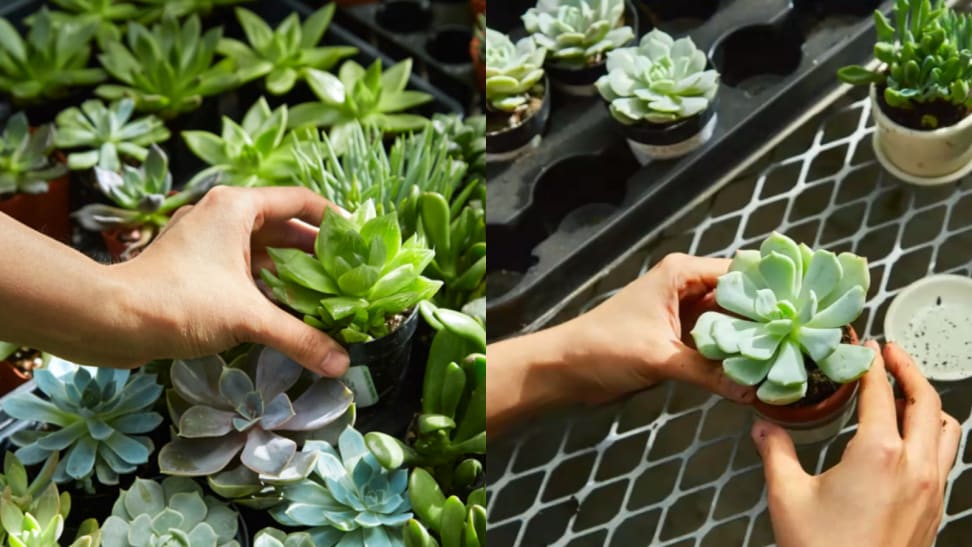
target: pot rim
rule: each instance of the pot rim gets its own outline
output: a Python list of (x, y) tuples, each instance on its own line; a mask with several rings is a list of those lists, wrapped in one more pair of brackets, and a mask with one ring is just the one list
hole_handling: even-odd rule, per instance
[[(518, 125), (511, 127), (506, 127), (501, 130), (490, 132), (487, 129), (486, 138), (502, 135), (506, 135), (523, 127), (539, 116), (549, 116), (551, 95), (550, 88), (550, 80), (545, 70), (543, 81), (543, 85), (544, 89), (541, 98), (541, 108), (528, 117), (522, 120)], [(545, 120), (542, 125), (547, 125)]]
[(880, 126), (890, 127), (898, 132), (915, 138), (928, 140), (948, 137), (966, 130), (972, 127), (972, 113), (968, 114), (957, 123), (947, 126), (931, 130), (918, 130), (900, 124), (889, 117), (883, 110), (883, 104), (877, 99), (877, 87), (875, 83), (870, 84), (869, 95), (871, 103), (872, 116), (874, 116), (876, 124)]

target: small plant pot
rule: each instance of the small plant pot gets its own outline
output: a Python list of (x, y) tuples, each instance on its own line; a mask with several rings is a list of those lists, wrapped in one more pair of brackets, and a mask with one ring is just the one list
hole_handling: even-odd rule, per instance
[(156, 234), (154, 228), (144, 226), (142, 227), (125, 227), (102, 231), (101, 234), (106, 246), (107, 250), (113, 261), (125, 261), (135, 257), (150, 243)]
[(0, 361), (0, 398), (30, 380), (31, 376), (22, 370), (13, 363), (9, 361)]
[(346, 375), (342, 378), (354, 392), (359, 419), (378, 410), (395, 395), (407, 372), (410, 362), (412, 342), (418, 322), (418, 313), (416, 307), (397, 329), (384, 337), (369, 342), (350, 344), (346, 348), (350, 357), (350, 367)]
[(69, 179), (66, 175), (60, 178), (50, 181), (48, 191), (41, 194), (17, 194), (5, 199), (0, 199), (0, 212), (4, 213), (32, 228), (62, 242), (71, 243), (72, 224), (70, 218), (70, 202)]
[(890, 172), (909, 182), (924, 185), (945, 184), (958, 179), (972, 171), (972, 115), (966, 116), (953, 125), (931, 130), (914, 129), (903, 125), (892, 119), (885, 110), (885, 103), (878, 98), (877, 87), (872, 84), (870, 91), (872, 114), (877, 126), (873, 136), (873, 144), (877, 157)]
[(674, 159), (688, 154), (706, 144), (714, 133), (717, 122), (717, 104), (714, 100), (705, 111), (688, 118), (667, 124), (656, 124), (644, 123), (632, 125), (626, 125), (616, 121), (626, 138), (630, 149), (637, 160), (643, 165), (653, 160)]
[(509, 161), (516, 158), (539, 145), (549, 117), (551, 108), (550, 101), (549, 80), (545, 77), (543, 83), (543, 94), (539, 107), (533, 114), (511, 127), (490, 130), (489, 120), (506, 114), (487, 110), (488, 125), (486, 135), (487, 162), (494, 162)]

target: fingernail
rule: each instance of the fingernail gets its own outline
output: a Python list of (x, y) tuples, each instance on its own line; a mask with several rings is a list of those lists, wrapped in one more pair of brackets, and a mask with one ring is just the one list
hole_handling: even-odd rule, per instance
[(332, 350), (326, 355), (319, 368), (322, 374), (329, 377), (338, 377), (344, 374), (349, 366), (349, 358), (346, 353), (336, 350)]

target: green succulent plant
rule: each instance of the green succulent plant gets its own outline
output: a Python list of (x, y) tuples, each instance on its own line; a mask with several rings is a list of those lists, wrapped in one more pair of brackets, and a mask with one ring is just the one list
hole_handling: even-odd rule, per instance
[(16, 454), (26, 465), (36, 464), (62, 451), (66, 454), (57, 467), (53, 480), (59, 483), (75, 481), (89, 491), (93, 491), (93, 478), (106, 485), (117, 485), (119, 476), (133, 472), (137, 466), (146, 463), (154, 447), (150, 438), (143, 435), (154, 430), (162, 421), (161, 415), (150, 410), (163, 390), (153, 375), (125, 370), (81, 366), (53, 357), (46, 368), (34, 370), (34, 381), (46, 400), (31, 392), (18, 393), (4, 400), (2, 408), (10, 417), (49, 424), (46, 429), (28, 429), (16, 432), (10, 439), (19, 447)]
[(121, 27), (127, 21), (137, 19), (142, 15), (140, 8), (131, 2), (111, 0), (52, 0), (52, 3), (59, 7), (64, 12), (51, 12), (55, 22), (79, 22), (96, 25), (96, 36), (100, 44), (107, 40), (116, 39), (121, 35)]
[(491, 110), (511, 113), (525, 108), (532, 97), (543, 97), (542, 81), (544, 77), (543, 65), (547, 51), (529, 38), (523, 38), (514, 45), (506, 34), (487, 28), (485, 32), (486, 92), (487, 105)]
[(268, 527), (263, 529), (256, 534), (253, 543), (254, 547), (315, 547), (313, 540), (309, 533), (305, 532), (294, 532), (288, 534), (275, 528)]
[[(919, 105), (940, 101), (950, 103), (966, 114), (972, 106), (972, 15), (958, 12), (946, 6), (944, 0), (896, 0), (894, 7), (894, 24), (880, 11), (875, 11), (874, 17), (877, 39), (874, 49), (875, 57), (885, 65), (874, 70), (857, 65), (842, 67), (837, 74), (842, 81), (856, 85), (884, 85), (883, 96), (888, 105), (895, 108), (912, 109)], [(940, 125), (936, 115), (925, 114), (921, 121), (923, 128), (935, 128)]]
[(304, 369), (275, 350), (257, 347), (228, 366), (219, 355), (188, 361), (176, 360), (171, 367), (172, 389), (167, 391), (168, 408), (178, 435), (159, 452), (159, 467), (164, 474), (184, 476), (207, 476), (214, 491), (228, 498), (251, 498), (254, 506), (276, 497), (272, 484), (290, 482), (307, 476), (314, 464), (313, 453), (298, 452), (298, 441), (335, 423), (345, 425), (342, 421), (352, 407), (352, 393), (339, 380), (304, 376)]
[(676, 40), (656, 28), (644, 36), (638, 47), (623, 48), (607, 53), (607, 73), (596, 82), (596, 86), (601, 95), (609, 104), (609, 110), (614, 118), (625, 125), (641, 123), (665, 124), (687, 118), (705, 111), (709, 108), (718, 91), (719, 85), (719, 73), (714, 70), (706, 70), (707, 59), (705, 53), (698, 49), (689, 36)]
[(148, 23), (169, 17), (182, 18), (193, 15), (199, 15), (204, 16), (209, 14), (217, 8), (253, 1), (251, 0), (136, 0), (142, 7), (141, 23)]
[(432, 476), (420, 467), (413, 470), (409, 478), (409, 498), (418, 518), (408, 521), (405, 527), (404, 538), (406, 547), (456, 547), (486, 547), (486, 497), (485, 488), (480, 488), (472, 492), (465, 503), (457, 496), (445, 496)]
[(21, 193), (37, 194), (47, 192), (49, 181), (62, 177), (68, 170), (67, 166), (53, 159), (55, 132), (53, 125), (45, 125), (38, 127), (32, 134), (26, 115), (21, 112), (9, 118), (0, 138), (0, 194)]
[(116, 100), (128, 97), (134, 99), (136, 110), (156, 113), (164, 119), (170, 119), (200, 107), (205, 97), (216, 95), (241, 85), (232, 60), (225, 59), (214, 64), (216, 49), (222, 33), (222, 28), (213, 28), (203, 34), (199, 18), (194, 15), (183, 22), (173, 17), (166, 17), (149, 29), (138, 23), (132, 22), (128, 25), (125, 44), (120, 40), (107, 42), (99, 59), (106, 70), (122, 84), (103, 84), (94, 91), (104, 99)]
[(206, 547), (240, 547), (235, 538), (239, 527), (239, 515), (227, 505), (210, 496), (204, 495), (201, 487), (193, 480), (182, 477), (167, 477), (161, 483), (137, 477), (129, 489), (122, 490), (102, 528), (102, 546), (107, 547), (146, 547), (169, 546)]
[(464, 117), (458, 114), (444, 114), (438, 113), (433, 116), (430, 129), (445, 136), (450, 156), (463, 161), (467, 164), (467, 179), (474, 177), (485, 181), (486, 175), (486, 117), (482, 115), (476, 116)]
[(271, 111), (266, 99), (261, 97), (247, 112), (240, 125), (228, 117), (223, 117), (221, 135), (200, 131), (184, 131), (182, 135), (191, 151), (210, 166), (193, 177), (187, 186), (194, 187), (214, 174), (219, 174), (221, 184), (246, 187), (288, 184), (293, 178), (297, 169), (294, 149), (294, 137), (287, 131), (288, 107), (283, 105)]
[(67, 157), (68, 167), (73, 170), (85, 170), (96, 166), (111, 171), (118, 171), (122, 165), (121, 157), (144, 163), (148, 154), (150, 145), (168, 140), (170, 134), (161, 119), (151, 115), (130, 121), (135, 106), (133, 100), (126, 97), (107, 106), (100, 100), (87, 100), (80, 107), (71, 107), (61, 112), (56, 118), (57, 130), (54, 145), (63, 150), (82, 148), (78, 151), (70, 152)]
[(272, 517), (283, 525), (292, 527), (307, 526), (316, 547), (367, 545), (381, 547), (403, 545), (402, 527), (412, 516), (406, 492), (408, 478), (406, 470), (385, 470), (368, 450), (360, 433), (349, 427), (340, 435), (336, 450), (331, 444), (317, 441), (308, 442), (303, 450), (317, 453), (317, 463), (309, 478), (300, 483), (283, 487), (285, 503), (271, 510)]
[(412, 59), (403, 60), (383, 72), (381, 60), (377, 59), (366, 69), (353, 60), (347, 60), (341, 66), (337, 76), (312, 68), (304, 69), (307, 82), (319, 101), (297, 105), (292, 110), (289, 122), (290, 127), (311, 126), (331, 128), (333, 141), (344, 143), (344, 133), (350, 129), (353, 121), (376, 127), (386, 133), (393, 134), (423, 129), (429, 120), (423, 116), (404, 112), (432, 101), (432, 96), (424, 92), (406, 89), (412, 70)]
[(348, 46), (318, 46), (333, 17), (336, 5), (328, 4), (313, 13), (302, 23), (297, 13), (292, 13), (274, 30), (255, 14), (243, 8), (236, 8), (236, 14), (249, 44), (230, 38), (221, 39), (217, 50), (226, 57), (234, 59), (244, 82), (264, 77), (267, 91), (275, 95), (282, 95), (290, 92), (296, 82), (304, 77), (304, 70), (310, 68), (325, 71), (330, 69), (342, 59), (355, 55), (358, 49)]
[(807, 357), (831, 380), (841, 384), (855, 381), (868, 370), (875, 353), (868, 347), (841, 343), (844, 328), (862, 313), (870, 280), (866, 259), (849, 253), (835, 254), (825, 250), (813, 250), (775, 232), (761, 244), (760, 250), (742, 250), (738, 252), (727, 273), (719, 278), (716, 293), (717, 304), (734, 315), (713, 311), (703, 313), (692, 332), (699, 353), (710, 359), (723, 361), (723, 370), (729, 378), (742, 385), (758, 386), (757, 397), (763, 402), (776, 405), (790, 404), (803, 398), (807, 390), (808, 372)]
[(562, 65), (581, 68), (601, 62), (605, 53), (625, 45), (635, 37), (634, 30), (622, 24), (626, 0), (538, 0), (537, 5), (526, 12), (522, 17), (525, 27), (539, 47), (545, 48), (548, 53), (547, 59)]
[(16, 104), (35, 104), (65, 96), (74, 88), (98, 84), (106, 78), (105, 70), (87, 67), (91, 52), (91, 40), (97, 28), (96, 24), (77, 21), (60, 23), (54, 21), (51, 12), (43, 6), (32, 18), (32, 24), (26, 38), (22, 38), (6, 18), (0, 17), (0, 92), (10, 96)]

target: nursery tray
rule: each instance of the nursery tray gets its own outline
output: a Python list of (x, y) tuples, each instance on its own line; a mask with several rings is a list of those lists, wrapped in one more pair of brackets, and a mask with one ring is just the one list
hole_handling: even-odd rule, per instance
[[(684, 158), (638, 165), (600, 97), (576, 98), (554, 93), (550, 121), (539, 147), (512, 162), (488, 164), (487, 238), (492, 251), (488, 265), (488, 295), (489, 335), (491, 339), (536, 327), (537, 320), (661, 223), (681, 209), (800, 116), (816, 101), (839, 86), (834, 73), (841, 66), (870, 59), (875, 36), (871, 14), (876, 7), (890, 11), (890, 1), (776, 0), (704, 0), (692, 1), (634, 0), (639, 12), (641, 35), (655, 27), (678, 36), (689, 35), (722, 75), (718, 99), (718, 120), (714, 135), (707, 145)], [(510, 0), (489, 4), (489, 27), (509, 33), (515, 38), (525, 33), (517, 17), (533, 4), (532, 0)]]
[[(488, 462), (490, 543), (514, 546), (760, 546), (775, 543), (767, 509), (762, 465), (749, 436), (752, 411), (685, 384), (666, 383), (612, 405), (568, 411), (536, 421), (509, 438), (491, 442)], [(671, 252), (728, 257), (739, 248), (754, 248), (775, 229), (814, 247), (858, 253), (869, 258), (871, 285), (865, 310), (854, 326), (863, 338), (883, 339), (884, 316), (892, 300), (905, 286), (934, 272), (972, 276), (972, 176), (945, 186), (923, 188), (908, 185), (886, 173), (875, 160), (871, 141), (874, 130), (864, 89), (856, 89), (797, 130), (737, 178), (720, 180), (710, 192), (665, 221), (665, 227), (632, 246), (595, 284), (586, 288), (551, 320), (558, 323), (598, 304)], [(963, 424), (957, 463), (949, 474), (943, 523), (937, 542), (938, 547), (967, 546), (972, 535), (972, 445), (967, 438), (972, 426), (972, 380), (937, 385), (944, 409)], [(832, 441), (797, 448), (799, 457), (807, 472), (820, 472), (836, 464), (857, 426), (852, 422)]]

